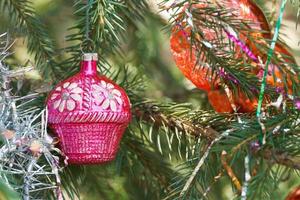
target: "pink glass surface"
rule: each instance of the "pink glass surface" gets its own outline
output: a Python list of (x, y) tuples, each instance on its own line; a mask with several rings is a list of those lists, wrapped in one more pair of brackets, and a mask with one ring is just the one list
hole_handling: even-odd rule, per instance
[(131, 119), (130, 106), (129, 98), (123, 89), (105, 76), (101, 76), (97, 74), (97, 61), (81, 61), (81, 69), (79, 73), (59, 83), (49, 95), (47, 101), (48, 115), (48, 122), (50, 126), (58, 136), (60, 140), (60, 145), (62, 150), (68, 158), (68, 162), (72, 164), (93, 164), (106, 162), (114, 159), (119, 146), (120, 141), (125, 130)]

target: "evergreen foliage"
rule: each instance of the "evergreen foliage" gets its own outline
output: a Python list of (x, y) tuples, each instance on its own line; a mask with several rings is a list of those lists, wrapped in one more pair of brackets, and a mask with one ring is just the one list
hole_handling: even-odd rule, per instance
[[(214, 73), (220, 73), (220, 66), (232, 79), (221, 78), (221, 83), (236, 92), (240, 89), (250, 97), (257, 97), (261, 82), (256, 76), (250, 73), (252, 65), (246, 58), (235, 59), (235, 44), (223, 37), (219, 37), (214, 41), (209, 41), (215, 48), (210, 48), (205, 41), (203, 29), (211, 29), (218, 33), (225, 29), (225, 24), (230, 26), (236, 33), (248, 34), (254, 31), (248, 27), (249, 21), (230, 14), (234, 8), (226, 8), (210, 3), (206, 8), (193, 10), (191, 5), (204, 1), (183, 0), (178, 3), (166, 0), (159, 4), (161, 11), (173, 11), (169, 22), (153, 11), (147, 0), (75, 0), (67, 3), (73, 6), (73, 21), (66, 37), (67, 47), (60, 49), (48, 31), (43, 17), (37, 15), (31, 0), (0, 0), (0, 10), (7, 20), (13, 36), (20, 35), (26, 38), (27, 50), (34, 55), (34, 63), (44, 79), (53, 85), (77, 72), (82, 52), (94, 51), (100, 54), (99, 71), (110, 77), (126, 90), (132, 104), (133, 119), (123, 137), (118, 155), (113, 163), (102, 166), (69, 166), (61, 171), (62, 185), (65, 197), (73, 199), (82, 195), (82, 199), (115, 199), (119, 194), (121, 199), (219, 199), (226, 198), (220, 192), (231, 186), (232, 198), (241, 199), (246, 192), (247, 199), (280, 199), (280, 184), (298, 174), (300, 169), (300, 142), (299, 111), (295, 107), (294, 102), (284, 98), (281, 102), (272, 86), (267, 88), (266, 93), (272, 102), (281, 103), (276, 108), (273, 103), (265, 107), (261, 125), (254, 113), (218, 114), (208, 106), (200, 103), (194, 104), (201, 97), (182, 86), (161, 58), (161, 41), (154, 32), (168, 32), (175, 26), (190, 17), (193, 24), (191, 41), (197, 48), (198, 56), (205, 56), (205, 61), (212, 69), (210, 76)], [(278, 65), (284, 74), (285, 91), (288, 91), (287, 76), (291, 76), (294, 101), (299, 97), (299, 68), (294, 58), (288, 57), (280, 52), (275, 52), (271, 63)], [(39, 98), (29, 102), (32, 108), (43, 107), (44, 94), (39, 94)], [(264, 42), (255, 45), (267, 55), (271, 38), (266, 38)], [(288, 2), (294, 6), (299, 18), (300, 1), (292, 0)], [(14, 80), (12, 94), (17, 94), (18, 80)], [(44, 193), (40, 193), (39, 199), (55, 198)], [(164, 99), (152, 98), (155, 92), (161, 93)], [(181, 12), (184, 5), (189, 5), (189, 12)], [(263, 134), (265, 144), (258, 144)], [(7, 64), (14, 63), (7, 58)], [(248, 39), (255, 43), (255, 38)], [(284, 43), (281, 38), (277, 43)], [(1, 178), (5, 172), (0, 171)]]

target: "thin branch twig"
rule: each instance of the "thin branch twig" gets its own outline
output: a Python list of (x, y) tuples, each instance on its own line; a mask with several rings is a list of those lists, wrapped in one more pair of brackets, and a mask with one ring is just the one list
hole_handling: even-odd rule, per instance
[[(206, 139), (210, 142), (216, 139), (220, 135), (219, 132), (210, 127), (204, 127), (198, 124), (194, 124), (191, 122), (182, 118), (171, 116), (159, 111), (145, 111), (140, 108), (135, 108), (134, 116), (145, 121), (154, 123), (154, 125), (159, 126), (163, 126), (163, 124), (167, 126), (172, 130), (176, 129), (185, 133), (196, 137), (200, 137)], [(300, 170), (300, 163), (294, 160), (292, 156), (285, 154), (277, 152), (273, 152), (270, 150), (263, 150), (261, 156), (265, 159), (281, 165)], [(238, 147), (234, 148), (234, 152), (238, 149), (243, 145), (247, 143), (246, 142), (239, 145)]]
[(242, 190), (242, 187), (239, 180), (238, 179), (235, 174), (231, 167), (228, 165), (227, 160), (227, 153), (226, 151), (222, 151), (221, 156), (221, 161), (223, 166), (231, 180), (234, 185), (240, 194)]

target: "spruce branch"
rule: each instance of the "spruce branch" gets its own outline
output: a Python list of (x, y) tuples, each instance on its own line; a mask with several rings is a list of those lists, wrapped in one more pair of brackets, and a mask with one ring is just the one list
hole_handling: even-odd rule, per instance
[[(127, 148), (128, 149), (136, 155), (138, 160), (139, 160), (146, 169), (148, 169), (151, 174), (155, 176), (163, 188), (167, 189), (168, 187), (168, 183), (170, 182), (171, 178), (174, 174), (170, 168), (170, 167), (158, 154), (156, 158), (153, 157), (153, 153), (151, 153), (151, 151), (143, 149), (142, 143), (143, 144), (138, 137), (132, 134), (131, 135), (130, 141), (129, 138), (128, 138), (125, 144)], [(157, 161), (155, 165), (153, 163), (154, 158)], [(160, 167), (156, 166), (159, 165)], [(160, 161), (157, 160), (162, 160)]]
[[(159, 110), (161, 109), (156, 105), (147, 103), (143, 102), (145, 103), (141, 103), (137, 106), (135, 106), (134, 111), (135, 116), (139, 119), (141, 119), (151, 123), (154, 123), (155, 126), (161, 126), (165, 125), (169, 127), (173, 131), (177, 130), (182, 132), (187, 133), (196, 137), (203, 137), (209, 140), (215, 139), (218, 134), (218, 132), (213, 129), (209, 127), (205, 127), (196, 125), (187, 119), (182, 118), (182, 117), (170, 114), (169, 115)], [(162, 106), (162, 110), (164, 109)]]
[[(215, 120), (211, 119), (208, 120), (212, 122), (206, 126), (203, 126), (204, 119), (207, 118), (206, 113), (201, 116), (198, 112), (197, 118), (203, 119), (200, 122), (195, 121), (191, 116), (191, 110), (186, 106), (179, 115), (175, 113), (169, 111), (173, 109), (168, 109), (168, 106), (164, 105), (163, 106), (153, 102), (143, 101), (134, 107), (134, 114), (137, 119), (141, 119), (147, 122), (152, 123), (156, 126), (166, 126), (173, 131), (178, 130), (196, 137), (200, 137), (207, 140), (208, 143), (216, 139), (220, 134), (220, 130), (221, 125), (216, 121), (220, 116), (215, 116)], [(238, 123), (231, 120), (230, 124), (226, 121), (221, 124), (225, 127), (231, 124), (232, 127), (235, 128), (234, 133), (240, 136), (238, 142), (234, 142), (230, 148), (226, 148), (232, 156), (247, 146), (259, 136), (258, 132), (260, 131), (260, 127), (256, 125), (249, 125), (249, 127), (253, 127), (253, 130), (249, 129), (247, 133), (252, 133), (256, 132), (256, 134), (245, 135), (245, 138), (240, 138), (241, 131), (245, 130), (244, 127), (237, 127)], [(293, 156), (289, 155), (285, 153), (284, 154), (268, 149), (264, 149), (260, 155), (266, 159), (278, 164), (281, 164), (291, 168), (298, 169), (299, 164), (297, 160), (293, 159)], [(280, 123), (275, 123), (266, 130), (269, 132), (275, 129), (280, 124), (286, 123), (287, 124), (289, 120), (294, 120), (291, 116), (284, 121), (279, 121), (287, 116), (285, 115), (283, 116), (279, 116), (277, 120)], [(219, 130), (214, 129), (214, 123), (218, 124)], [(227, 119), (233, 118), (230, 115)], [(223, 120), (224, 116), (220, 118)], [(230, 142), (229, 138), (227, 142)]]
[[(123, 139), (121, 143), (122, 148), (121, 148), (117, 158), (118, 168), (122, 169), (121, 174), (125, 172), (128, 176), (130, 181), (135, 184), (134, 187), (140, 188), (143, 190), (138, 193), (144, 193), (138, 198), (143, 198), (160, 199), (161, 191), (165, 190), (167, 191), (169, 190), (168, 186), (174, 176), (178, 176), (177, 172), (175, 171), (167, 161), (165, 161), (164, 157), (160, 154), (153, 148), (147, 144), (142, 135), (141, 130), (136, 128), (137, 124), (130, 125), (129, 129), (125, 134)], [(145, 148), (146, 145), (149, 148)]]
[(203, 155), (199, 160), (191, 175), (187, 180), (182, 189), (180, 193), (179, 198), (181, 198), (187, 195), (189, 192), (191, 188), (192, 184), (195, 180), (196, 178), (199, 174), (199, 172), (202, 166), (205, 162), (207, 157), (208, 157), (213, 146), (216, 143), (224, 137), (225, 137), (229, 134), (230, 130), (223, 133), (212, 141), (207, 147), (205, 150)]
[(290, 155), (287, 154), (289, 153), (274, 150), (270, 149), (265, 149), (262, 153), (262, 157), (272, 164), (272, 163), (276, 163), (293, 169), (300, 170), (300, 161), (299, 156), (295, 157)]
[(59, 69), (57, 64), (54, 59), (55, 53), (54, 45), (52, 39), (50, 38), (44, 25), (40, 20), (31, 5), (32, 3), (28, 0), (0, 0), (0, 9), (5, 13), (10, 15), (9, 19), (10, 19), (12, 24), (13, 24), (20, 29), (25, 30), (25, 35), (28, 39), (27, 43), (29, 52), (34, 54), (36, 63), (37, 69), (39, 69), (43, 77), (47, 79), (54, 79), (55, 77), (59, 77)]
[[(173, 132), (179, 129), (186, 134), (190, 134), (194, 136), (202, 138), (202, 142), (208, 143), (214, 139), (211, 134), (207, 135), (197, 129), (199, 127), (209, 127), (209, 130), (213, 132), (216, 138), (220, 135), (219, 133), (229, 128), (233, 129), (228, 136), (224, 137), (218, 144), (214, 145), (211, 155), (225, 150), (229, 153), (233, 161), (239, 160), (238, 155), (245, 153), (253, 141), (256, 141), (259, 135), (260, 127), (251, 115), (242, 115), (243, 119), (242, 123), (237, 121), (233, 115), (208, 114), (202, 111), (193, 110), (186, 104), (165, 103), (163, 104), (148, 100), (139, 99), (139, 101), (135, 102), (133, 111), (136, 118), (163, 128), (166, 126)], [(293, 147), (298, 146), (298, 140), (293, 139), (297, 134), (297, 112), (288, 112), (278, 115), (272, 116), (265, 122), (268, 142), (265, 148), (260, 148), (256, 154), (254, 151), (255, 159), (263, 159), (262, 162), (267, 163), (271, 166), (283, 166), (289, 169), (294, 169), (299, 170), (299, 163), (297, 157), (300, 151)], [(191, 197), (200, 198), (201, 194), (206, 195), (206, 188), (201, 191), (196, 188), (200, 185), (205, 188), (202, 178), (196, 171), (197, 178), (189, 182), (183, 181), (194, 176), (187, 176), (187, 178), (181, 178), (175, 180), (171, 187), (172, 189), (166, 199), (176, 199), (184, 187), (183, 182), (187, 183), (187, 190), (181, 194), (185, 197)], [(195, 165), (190, 165), (190, 161), (186, 163), (187, 167), (193, 167), (197, 172), (201, 169)], [(204, 163), (200, 162), (200, 167), (204, 165), (213, 165), (208, 161)], [(208, 169), (205, 167), (202, 173), (206, 174)], [(286, 147), (285, 149), (277, 145), (279, 143)], [(194, 156), (198, 161), (201, 157)], [(182, 172), (186, 173), (186, 167)], [(260, 193), (261, 196), (266, 193)], [(188, 124), (187, 128), (184, 126)], [(197, 130), (196, 133), (192, 131)]]
[[(89, 9), (88, 15), (86, 15), (86, 10), (89, 5), (81, 0), (76, 0), (74, 4), (75, 9), (74, 13), (77, 19), (76, 24), (69, 29), (77, 32), (67, 35), (67, 41), (73, 44), (66, 48), (66, 52), (72, 56), (60, 65), (64, 68), (68, 68), (69, 73), (64, 76), (68, 76), (76, 72), (77, 64), (80, 60), (80, 57), (83, 52), (94, 51), (99, 53), (100, 57), (100, 63), (99, 67), (102, 73), (106, 73), (109, 72), (110, 65), (105, 56), (109, 54), (116, 55), (124, 55), (120, 47), (128, 22), (123, 18), (126, 17), (132, 22), (136, 19), (142, 20), (142, 14), (147, 8), (147, 3), (143, 0), (138, 3), (134, 0), (124, 0), (120, 1), (114, 0), (103, 0), (99, 1), (93, 0)], [(85, 30), (88, 26), (90, 30)], [(89, 26), (85, 24), (89, 22)]]
[[(205, 175), (220, 178), (220, 170), (223, 174), (225, 169), (217, 169), (218, 175), (214, 172), (215, 164), (220, 162), (219, 157), (213, 163), (214, 155), (218, 155), (224, 149), (233, 157), (232, 161), (235, 165), (235, 160), (239, 160), (241, 155), (248, 153), (250, 143), (257, 139), (259, 129), (252, 114), (242, 116), (246, 123), (240, 124), (235, 120), (236, 115), (223, 115), (205, 112), (200, 110), (193, 110), (188, 104), (166, 103), (162, 104), (142, 99), (143, 93), (135, 94), (144, 84), (142, 80), (138, 78), (140, 74), (134, 77), (125, 75), (121, 83), (127, 91), (133, 104), (133, 110), (136, 121), (133, 122), (122, 143), (122, 153), (126, 158), (124, 170), (128, 174), (134, 172), (131, 178), (145, 190), (157, 193), (164, 189), (182, 197), (186, 194), (190, 197), (200, 198), (198, 193), (202, 192), (204, 197), (209, 190), (205, 188), (209, 179)], [(89, 36), (95, 43), (96, 51), (103, 55), (111, 53), (122, 55), (120, 45), (128, 23), (136, 23), (136, 19), (142, 20), (144, 10), (147, 6), (145, 1), (133, 0), (115, 1), (103, 0), (99, 1), (93, 0), (90, 14), (86, 17), (85, 12), (86, 4), (76, 0), (75, 7), (77, 19), (77, 24), (73, 27), (76, 33), (68, 36), (68, 40), (73, 44), (67, 49), (71, 56), (67, 61), (61, 64), (64, 69), (68, 69), (68, 73), (64, 73), (63, 76), (68, 76), (75, 71), (81, 54), (80, 46), (90, 50), (94, 46), (85, 40), (85, 21), (89, 21), (91, 29)], [(298, 116), (293, 113), (289, 116), (278, 117), (277, 114), (282, 110), (269, 108), (271, 114), (266, 120), (266, 133), (267, 145), (259, 149), (254, 158), (268, 164), (270, 168), (278, 165), (299, 170), (300, 163), (298, 159), (299, 151), (297, 147), (300, 142), (296, 133), (298, 129), (293, 126)], [(183, 169), (184, 175), (192, 167), (192, 176), (183, 177), (174, 172), (171, 166), (164, 160), (165, 156), (162, 152), (161, 141), (162, 136), (175, 135), (174, 132), (180, 132), (187, 135), (192, 135), (198, 145), (196, 149), (196, 156), (184, 164), (188, 167)], [(206, 63), (211, 63), (217, 72), (220, 67), (224, 67), (226, 72), (240, 81), (247, 94), (254, 81), (256, 86), (257, 78), (247, 75), (251, 68), (240, 60), (229, 59), (235, 51), (216, 51), (194, 37), (192, 41), (199, 47), (199, 55), (207, 57)], [(199, 15), (204, 13), (210, 15), (221, 14), (215, 16), (216, 21), (227, 22), (237, 31), (242, 30), (239, 26), (240, 20), (226, 18), (228, 11), (221, 9), (203, 9), (203, 13), (195, 12), (194, 24), (205, 19)], [(72, 174), (65, 173), (66, 179), (62, 179), (66, 185), (67, 194), (77, 195), (79, 185)], [(268, 176), (258, 180), (264, 185), (273, 181), (272, 173), (264, 168), (260, 170)], [(167, 187), (173, 175), (184, 181), (171, 188)], [(145, 135), (154, 131), (157, 137), (157, 144), (151, 144)], [(225, 47), (227, 41), (218, 36), (216, 43), (216, 47), (221, 49)], [(227, 130), (234, 130), (221, 139), (211, 148), (206, 144), (211, 144), (221, 136)], [(218, 28), (213, 21), (207, 20), (207, 24), (217, 32)], [(254, 177), (250, 182), (251, 192), (257, 185)], [(109, 66), (107, 59), (103, 56), (100, 63)], [(166, 143), (170, 150), (178, 143), (171, 144)], [(229, 175), (228, 162), (223, 165)], [(184, 142), (179, 139), (178, 150)], [(199, 176), (203, 169), (205, 176)], [(201, 29), (196, 31), (201, 37)], [(245, 73), (239, 69), (246, 67)], [(235, 176), (230, 176), (233, 182)], [(49, 53), (44, 56), (52, 57)], [(290, 129), (286, 134), (285, 129)], [(12, 3), (16, 0), (8, 0)], [(121, 75), (117, 73), (115, 78)], [(289, 103), (288, 113), (291, 107)], [(209, 147), (211, 153), (207, 153)], [(200, 156), (204, 150), (204, 156)], [(296, 65), (290, 68), (297, 68)], [(295, 86), (297, 90), (297, 80)], [(173, 140), (168, 138), (168, 142)]]
[(249, 182), (247, 193), (248, 200), (249, 199), (276, 199), (277, 192), (278, 186), (280, 182), (287, 173), (288, 175), (291, 171), (285, 167), (279, 166), (275, 166), (265, 165), (264, 163), (260, 162), (259, 163), (256, 169), (258, 173), (254, 176), (253, 175), (251, 179)]
[(222, 151), (221, 156), (221, 162), (223, 166), (224, 169), (226, 170), (227, 174), (230, 178), (235, 187), (240, 194), (242, 190), (241, 182), (240, 184), (240, 182), (235, 174), (233, 170), (229, 165), (227, 161), (227, 153), (226, 151)]

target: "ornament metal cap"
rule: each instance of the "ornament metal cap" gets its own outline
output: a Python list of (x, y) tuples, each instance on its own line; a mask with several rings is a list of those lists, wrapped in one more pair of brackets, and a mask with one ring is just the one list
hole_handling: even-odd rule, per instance
[(96, 53), (85, 53), (82, 55), (82, 59), (85, 61), (98, 61), (98, 54)]

